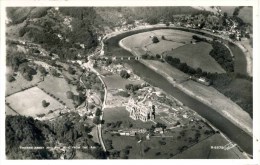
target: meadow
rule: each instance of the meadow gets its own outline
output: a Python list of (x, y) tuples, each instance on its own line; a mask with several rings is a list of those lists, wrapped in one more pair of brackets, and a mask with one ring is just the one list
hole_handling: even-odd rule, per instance
[(52, 76), (46, 76), (44, 79), (44, 81), (40, 83), (39, 84), (38, 86), (43, 89), (47, 92), (53, 95), (61, 100), (65, 103), (68, 108), (74, 108), (72, 100), (67, 98), (66, 92), (68, 91), (72, 91), (75, 92), (74, 89), (71, 88), (65, 80), (65, 79)]
[(218, 73), (225, 73), (225, 71), (209, 54), (209, 53), (212, 49), (212, 46), (209, 44), (205, 42), (199, 42), (195, 44), (188, 44), (175, 49), (164, 53), (163, 56), (171, 56), (175, 58), (179, 58), (181, 62), (183, 62), (187, 63), (188, 66), (190, 66), (195, 69), (197, 68), (201, 68), (203, 72), (204, 71), (213, 73), (217, 72)]
[[(59, 109), (65, 107), (61, 104), (55, 99), (46, 94), (46, 93), (37, 87), (33, 87), (24, 91), (14, 94), (8, 97), (6, 97), (6, 102), (9, 103), (10, 106), (21, 115), (36, 117), (40, 114), (45, 114), (49, 112), (51, 110)], [(42, 104), (42, 101), (45, 100), (49, 103), (49, 106), (48, 106), (44, 108)]]

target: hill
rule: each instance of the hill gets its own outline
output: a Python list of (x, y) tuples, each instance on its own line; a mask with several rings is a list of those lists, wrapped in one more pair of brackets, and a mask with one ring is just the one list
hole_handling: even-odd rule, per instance
[[(67, 147), (65, 152), (63, 153), (65, 158), (73, 158), (75, 150), (68, 147), (77, 146), (82, 146), (89, 147), (94, 146), (97, 148), (92, 150), (86, 149), (81, 149), (82, 152), (87, 153), (97, 158), (104, 158), (105, 156), (100, 146), (100, 145), (94, 143), (91, 138), (89, 134), (92, 128), (92, 127), (84, 122), (78, 122), (82, 120), (79, 115), (75, 113), (64, 114), (61, 118), (56, 119), (52, 121), (42, 121), (36, 120), (31, 117), (19, 116), (6, 116), (6, 155), (8, 159), (59, 159), (63, 151), (58, 149), (54, 149), (54, 147)], [(42, 149), (32, 149), (35, 147), (42, 147)], [(47, 147), (51, 147), (50, 151)]]

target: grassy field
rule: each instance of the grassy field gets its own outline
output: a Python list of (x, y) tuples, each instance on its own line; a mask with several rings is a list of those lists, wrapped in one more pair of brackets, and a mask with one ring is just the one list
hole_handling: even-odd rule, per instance
[[(148, 32), (140, 33), (124, 38), (122, 41), (125, 46), (130, 48), (133, 49), (140, 48), (146, 51), (146, 50), (150, 51), (155, 54), (159, 54), (165, 51), (174, 49), (185, 44), (187, 41), (187, 43), (191, 41), (192, 39), (192, 33), (185, 32), (176, 30), (162, 29), (160, 30), (156, 30)], [(160, 41), (159, 43), (153, 44), (151, 35), (152, 36), (157, 36)], [(161, 39), (161, 38), (163, 34), (167, 40), (168, 38), (168, 41), (164, 40)]]
[(83, 152), (79, 150), (76, 150), (76, 153), (74, 158), (72, 159), (94, 159), (96, 158), (91, 155), (91, 154)]
[[(178, 85), (177, 87), (182, 89), (186, 93), (196, 98), (201, 101), (205, 104), (210, 106), (214, 109), (221, 114), (225, 116), (228, 116), (229, 120), (236, 124), (242, 128), (247, 132), (251, 132), (252, 130), (252, 119), (251, 119), (249, 114), (247, 113), (240, 107), (217, 90), (214, 88), (210, 86), (206, 86), (196, 82), (190, 80)], [(239, 89), (240, 91), (240, 85), (237, 84), (237, 87), (234, 89)]]
[(229, 97), (232, 98), (233, 101), (239, 105), (252, 117), (253, 117), (253, 108), (246, 108), (253, 105), (253, 87), (252, 82), (249, 81), (249, 80), (238, 78), (237, 78), (233, 80), (227, 85), (218, 87), (217, 89), (222, 93), (223, 93)]
[[(41, 114), (48, 113), (50, 109), (51, 110), (54, 110), (60, 108), (61, 108), (65, 107), (56, 100), (48, 95), (40, 89), (38, 87), (34, 87), (32, 88), (31, 88), (22, 92), (17, 93), (10, 96), (6, 98), (6, 102), (9, 103), (12, 108), (20, 114), (22, 115), (36, 117), (37, 114)], [(42, 105), (42, 101), (45, 100), (51, 104), (49, 106), (45, 108)]]
[[(106, 131), (106, 123), (113, 122), (122, 121), (123, 123), (127, 121), (132, 123), (134, 128), (149, 128), (155, 123), (149, 122), (142, 122), (139, 120), (132, 120), (129, 116), (129, 112), (126, 111), (124, 107), (119, 108), (106, 108), (104, 111), (104, 120), (105, 120), (103, 136), (105, 143), (106, 144), (107, 139), (112, 140), (113, 149), (108, 150), (112, 152), (116, 150), (121, 151), (128, 146), (132, 146), (132, 147), (128, 156), (131, 159), (139, 159), (143, 158), (148, 159), (155, 159), (170, 158), (180, 152), (180, 148), (184, 146), (188, 147), (194, 144), (190, 139), (194, 139), (197, 133), (201, 134), (198, 139), (200, 141), (204, 139), (210, 135), (203, 134), (205, 130), (212, 130), (203, 123), (195, 121), (187, 126), (174, 128), (173, 130), (168, 131), (163, 135), (158, 135), (150, 137), (150, 139), (144, 139), (138, 143), (139, 140), (134, 137), (112, 135), (110, 131)], [(140, 136), (145, 138), (146, 134)]]
[(217, 149), (211, 149), (211, 146), (224, 146), (229, 143), (224, 137), (219, 134), (216, 134), (208, 138), (193, 146), (181, 153), (173, 157), (175, 159), (238, 159), (240, 158), (245, 159), (244, 155), (239, 151), (237, 147), (233, 148), (229, 150)]
[(174, 79), (178, 82), (182, 81), (187, 80), (187, 79), (189, 76), (183, 72), (177, 69), (166, 63), (163, 63), (159, 61), (153, 60), (145, 60), (142, 62), (148, 65), (159, 73), (167, 77)]
[[(9, 95), (20, 91), (24, 88), (27, 88), (36, 84), (40, 81), (41, 81), (41, 75), (38, 71), (37, 74), (33, 76), (33, 80), (31, 81), (27, 81), (27, 80), (23, 78), (23, 77), (19, 72), (15, 77), (15, 81), (11, 82), (6, 81), (6, 93), (4, 94)], [(7, 66), (7, 73), (11, 73), (12, 75), (12, 71)]]
[(203, 42), (198, 42), (200, 43), (192, 44), (188, 44), (184, 46), (178, 48), (172, 51), (171, 51), (164, 53), (164, 56), (168, 55), (173, 57), (178, 58), (182, 61), (180, 62), (186, 62), (187, 64), (188, 65), (196, 69), (197, 68), (199, 67), (204, 71), (215, 73), (216, 72), (220, 73), (224, 73), (225, 72), (223, 68), (209, 55), (209, 53), (212, 49), (212, 47), (210, 44)]
[(146, 49), (154, 55), (159, 54), (160, 56), (163, 52), (167, 51), (170, 51), (184, 45), (183, 43), (170, 41), (164, 40), (160, 40), (160, 42), (158, 43), (156, 43), (145, 46)]
[[(135, 34), (130, 36), (123, 39), (122, 42), (125, 46), (130, 48), (133, 49), (141, 49), (144, 51), (149, 51), (153, 53), (154, 54), (160, 54), (166, 51), (169, 51), (189, 43), (192, 39), (193, 33), (176, 30), (170, 29), (160, 29), (162, 30), (157, 30), (146, 32)], [(152, 40), (152, 36), (157, 36), (157, 38), (161, 41), (158, 43), (153, 43)], [(164, 36), (166, 40), (162, 40), (162, 36)], [(202, 36), (206, 39), (207, 37)]]
[(59, 78), (51, 76), (46, 76), (44, 79), (44, 81), (40, 83), (39, 84), (38, 86), (48, 92), (59, 98), (61, 100), (66, 103), (66, 106), (70, 108), (74, 108), (72, 100), (67, 98), (66, 93), (67, 91), (71, 91), (72, 90), (71, 88), (63, 78)]
[(15, 115), (19, 115), (17, 113), (12, 110), (12, 109), (5, 105), (5, 113), (6, 115), (10, 115), (14, 116)]
[(125, 85), (128, 84), (141, 84), (145, 82), (141, 80), (132, 81), (125, 79), (122, 78), (118, 75), (110, 75), (112, 76), (107, 76), (102, 79), (104, 80), (106, 84), (108, 89), (125, 89)]
[(148, 36), (154, 35), (150, 32), (143, 32), (145, 33), (140, 33), (132, 35), (123, 39), (122, 41), (124, 45), (130, 48), (140, 47), (142, 48), (147, 45), (152, 44), (152, 39)]

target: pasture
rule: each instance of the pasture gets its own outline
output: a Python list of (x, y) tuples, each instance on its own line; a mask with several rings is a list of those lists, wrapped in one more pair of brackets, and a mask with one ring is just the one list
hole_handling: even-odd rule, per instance
[[(10, 107), (11, 107), (20, 114), (22, 115), (36, 117), (36, 115), (41, 114), (45, 114), (49, 112), (51, 110), (59, 109), (65, 107), (56, 100), (48, 95), (40, 89), (38, 87), (34, 87), (24, 91), (14, 94), (8, 97), (6, 97), (6, 102), (9, 103)], [(50, 104), (45, 109), (42, 105), (42, 101), (45, 100)]]
[[(192, 33), (185, 32), (176, 30), (162, 29), (161, 30), (157, 30), (141, 33), (136, 34), (122, 39), (122, 43), (127, 47), (131, 49), (136, 49), (145, 51), (149, 51), (154, 54), (161, 54), (162, 52), (171, 50), (183, 45), (187, 42), (187, 43), (191, 41), (192, 39)], [(152, 42), (152, 36), (157, 36), (160, 41), (161, 42), (155, 43)], [(165, 36), (165, 40), (162, 40), (162, 36)]]
[(168, 78), (174, 79), (174, 80), (178, 82), (180, 81), (184, 81), (188, 79), (189, 77), (188, 75), (181, 71), (176, 68), (175, 68), (170, 65), (166, 63), (163, 63), (159, 61), (153, 60), (146, 60), (142, 61), (142, 62), (147, 65), (154, 70), (160, 74)]
[[(155, 55), (157, 54), (161, 54), (166, 51), (170, 51), (175, 49), (186, 44), (188, 44), (192, 41), (193, 41), (192, 37), (194, 33), (171, 29), (162, 29), (158, 30), (155, 30), (147, 32), (140, 33), (129, 36), (121, 40), (123, 44), (124, 45), (129, 48), (136, 51), (142, 53), (137, 53), (137, 55), (140, 55), (147, 51)], [(155, 43), (152, 42), (152, 37), (156, 36), (159, 40), (161, 42)], [(212, 39), (202, 36), (195, 34), (198, 36), (206, 38), (210, 40)], [(164, 39), (162, 39), (162, 36), (164, 36)]]
[(5, 115), (12, 115), (13, 116), (18, 115), (16, 112), (12, 110), (9, 106), (5, 105)]
[(175, 159), (188, 159), (186, 158), (193, 159), (236, 159), (240, 158), (241, 159), (245, 159), (245, 156), (239, 151), (237, 147), (231, 148), (230, 150), (216, 149), (211, 149), (211, 146), (224, 146), (229, 143), (224, 137), (219, 134), (216, 134), (208, 138), (189, 148), (183, 152), (173, 157)]
[[(37, 72), (37, 74), (33, 76), (33, 77), (32, 81), (27, 81), (19, 72), (15, 74), (17, 75), (16, 76), (14, 76), (15, 80), (11, 82), (8, 82), (6, 79), (6, 89), (5, 93), (6, 95), (10, 95), (17, 92), (21, 91), (23, 89), (28, 88), (32, 86), (37, 84), (37, 83), (41, 81), (41, 73), (39, 72)], [(7, 73), (12, 74), (13, 74), (12, 68), (11, 70), (8, 66), (7, 68)]]
[(67, 98), (66, 93), (67, 91), (71, 91), (75, 93), (75, 89), (72, 89), (65, 80), (65, 79), (52, 76), (46, 76), (44, 79), (44, 81), (40, 83), (39, 84), (38, 86), (43, 89), (47, 92), (53, 95), (61, 100), (65, 103), (68, 108), (74, 108), (72, 100)]
[(147, 51), (152, 53), (154, 55), (159, 54), (160, 56), (163, 52), (173, 50), (179, 47), (184, 45), (183, 43), (172, 41), (164, 40), (160, 40), (160, 42), (158, 43), (156, 43), (145, 46), (145, 49), (143, 50), (147, 50)]
[(216, 72), (219, 73), (225, 73), (225, 71), (209, 54), (209, 53), (212, 49), (212, 47), (210, 44), (203, 42), (199, 42), (195, 44), (188, 44), (173, 50), (173, 51), (166, 52), (162, 55), (165, 56), (171, 56), (175, 58), (179, 58), (181, 62), (183, 62), (187, 63), (188, 66), (190, 66), (195, 69), (200, 67), (203, 71), (214, 73)]

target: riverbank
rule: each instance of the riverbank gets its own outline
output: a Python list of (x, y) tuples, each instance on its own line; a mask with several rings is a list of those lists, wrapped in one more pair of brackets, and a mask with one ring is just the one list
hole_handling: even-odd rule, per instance
[(108, 34), (104, 37), (104, 40), (107, 40), (113, 37), (117, 37), (124, 38), (131, 35), (144, 32), (161, 29), (168, 29), (179, 30), (189, 32), (206, 37), (214, 38), (218, 38), (220, 40), (225, 41), (222, 43), (226, 46), (232, 44), (233, 49), (229, 49), (236, 59), (235, 62), (235, 73), (238, 73), (243, 74), (248, 76), (252, 76), (252, 55), (247, 54), (250, 53), (240, 45), (238, 42), (234, 42), (230, 39), (217, 34), (214, 34), (205, 30), (198, 29), (194, 29), (183, 27), (176, 26), (174, 25), (166, 26), (163, 24), (156, 24), (158, 25), (154, 25), (140, 26), (131, 30), (127, 31), (121, 31), (115, 32)]
[[(184, 104), (194, 110), (200, 115), (211, 123), (228, 137), (234, 142), (238, 144), (244, 151), (252, 155), (253, 151), (253, 141), (251, 136), (235, 124), (221, 115), (215, 110), (195, 99), (179, 89), (175, 87), (163, 76), (138, 61), (125, 61), (133, 70), (135, 74), (136, 74), (146, 81), (152, 85), (161, 89), (175, 98), (179, 100)], [(110, 53), (114, 56), (133, 56), (133, 54), (119, 46), (119, 41), (125, 37), (137, 33), (132, 32), (124, 34), (115, 35), (106, 40), (105, 44), (106, 48), (105, 52), (106, 51)], [(148, 31), (146, 30), (140, 30), (143, 31)]]
[[(151, 62), (146, 60), (140, 60), (141, 63), (158, 73), (167, 79), (171, 84), (192, 97), (207, 105), (215, 110), (219, 113), (224, 117), (225, 117), (233, 123), (239, 126), (242, 130), (246, 132), (251, 136), (253, 135), (252, 125), (252, 120), (248, 114), (240, 107), (228, 98), (222, 94), (212, 87), (203, 85), (199, 83), (195, 82), (191, 80), (188, 80), (182, 83), (178, 83), (172, 78), (178, 78), (171, 74), (172, 71), (163, 69), (157, 69), (157, 68), (153, 66)], [(125, 38), (119, 41), (119, 46), (132, 53), (133, 55), (138, 56), (137, 52), (126, 46), (123, 42)], [(185, 75), (185, 73), (182, 74)]]

